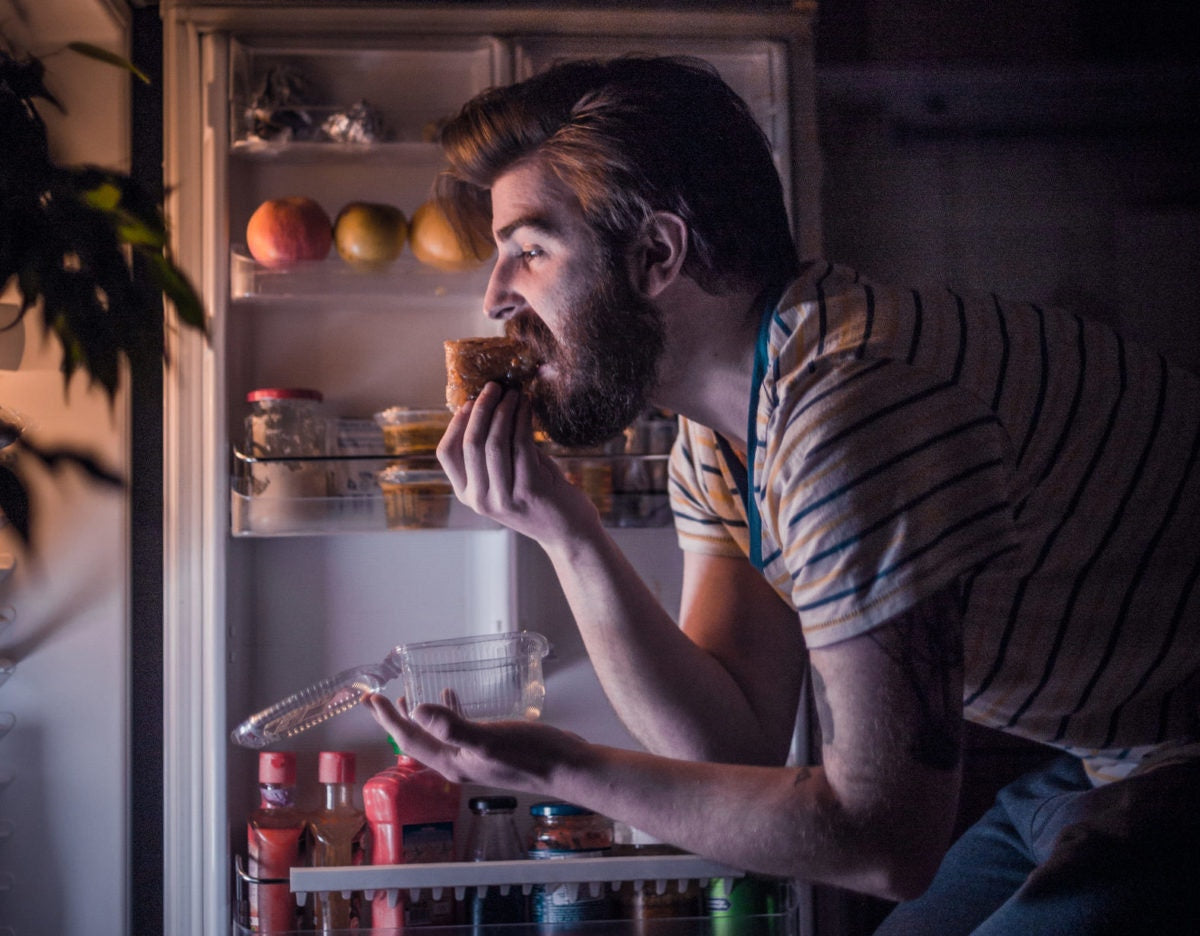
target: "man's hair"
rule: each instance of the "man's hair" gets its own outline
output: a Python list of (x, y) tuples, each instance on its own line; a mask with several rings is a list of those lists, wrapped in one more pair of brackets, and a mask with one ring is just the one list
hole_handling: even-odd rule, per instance
[(607, 61), (564, 61), (523, 82), (481, 92), (440, 133), (450, 168), (439, 177), (437, 191), (448, 213), (460, 226), (478, 229), (490, 224), (490, 189), (497, 177), (521, 160), (537, 159), (577, 196), (589, 225), (609, 250), (624, 251), (654, 211), (676, 213), (689, 227), (689, 248), (682, 271), (712, 294), (739, 287), (781, 286), (796, 274), (798, 262), (779, 178), (766, 138), (747, 106), (706, 62), (692, 58), (626, 56)]

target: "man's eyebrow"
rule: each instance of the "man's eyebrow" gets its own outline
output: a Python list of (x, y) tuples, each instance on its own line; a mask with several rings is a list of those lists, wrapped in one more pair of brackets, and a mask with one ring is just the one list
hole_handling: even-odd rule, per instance
[(520, 216), (496, 231), (494, 235), (496, 242), (508, 240), (517, 229), (525, 227), (531, 228), (535, 232), (547, 236), (552, 236), (558, 233), (558, 226), (544, 214), (540, 212), (536, 212)]

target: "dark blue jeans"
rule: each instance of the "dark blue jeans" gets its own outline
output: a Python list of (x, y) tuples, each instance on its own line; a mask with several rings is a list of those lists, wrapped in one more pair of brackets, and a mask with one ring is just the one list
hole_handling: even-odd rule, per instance
[(930, 888), (919, 898), (898, 905), (876, 932), (876, 936), (1102, 936), (1126, 936), (1200, 933), (1200, 759), (1171, 763), (1101, 787), (1092, 787), (1077, 759), (1065, 756), (1003, 788), (990, 811), (950, 848)]

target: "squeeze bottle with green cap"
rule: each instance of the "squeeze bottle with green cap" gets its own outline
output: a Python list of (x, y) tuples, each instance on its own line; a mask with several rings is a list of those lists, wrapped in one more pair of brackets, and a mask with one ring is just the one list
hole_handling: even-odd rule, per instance
[[(391, 864), (453, 861), (456, 857), (455, 826), (459, 811), (461, 788), (411, 757), (398, 753), (397, 763), (368, 779), (363, 786), (363, 801), (372, 841), (371, 864)], [(381, 929), (430, 924), (454, 924), (456, 912), (453, 889), (448, 887), (435, 901), (431, 890), (415, 901), (405, 891), (393, 905), (387, 891), (377, 891), (372, 903), (372, 926)]]
[(301, 843), (306, 824), (304, 814), (295, 806), (296, 760), (292, 752), (261, 752), (259, 759), (260, 806), (249, 815), (247, 825), (248, 847), (248, 874), (254, 880), (248, 885), (249, 923), (251, 933), (292, 932), (299, 927), (298, 906), (290, 889), (289, 876), (290, 868), (301, 864)]
[[(365, 823), (364, 811), (354, 804), (355, 756), (352, 752), (322, 751), (318, 758), (318, 779), (323, 788), (323, 806), (309, 817), (312, 847), (311, 863), (314, 867), (347, 866), (355, 863), (356, 851), (361, 846)], [(355, 905), (338, 891), (318, 894), (314, 907), (316, 930), (327, 933), (351, 928)]]

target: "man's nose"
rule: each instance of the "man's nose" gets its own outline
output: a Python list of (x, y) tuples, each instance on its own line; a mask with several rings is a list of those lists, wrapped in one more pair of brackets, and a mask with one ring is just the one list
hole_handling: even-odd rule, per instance
[(504, 321), (510, 319), (519, 311), (523, 304), (523, 299), (511, 288), (498, 261), (492, 271), (484, 298), (484, 312), (490, 319)]

